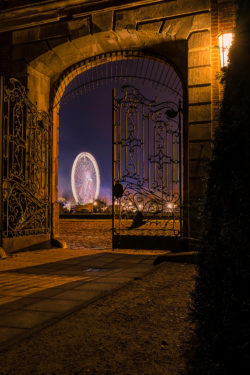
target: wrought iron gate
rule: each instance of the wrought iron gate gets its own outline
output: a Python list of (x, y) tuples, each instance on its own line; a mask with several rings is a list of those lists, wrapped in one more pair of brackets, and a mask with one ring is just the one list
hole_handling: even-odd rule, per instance
[(154, 100), (150, 100), (144, 97), (137, 88), (130, 86), (123, 86), (120, 91), (120, 96), (117, 96), (115, 90), (113, 96), (113, 226), (113, 247), (118, 248), (165, 249), (169, 246), (173, 246), (175, 241), (181, 239), (183, 223), (182, 206), (182, 166), (183, 162), (182, 143), (182, 113), (181, 104), (170, 101), (158, 103)]
[(2, 193), (1, 209), (2, 225), (2, 234), (3, 238), (7, 238), (30, 235), (45, 234), (50, 232), (50, 180), (51, 130), (49, 115), (45, 112), (37, 110), (36, 106), (29, 101), (25, 87), (17, 80), (13, 78), (3, 87), (3, 100), (2, 105), (3, 109), (2, 122), (3, 126), (2, 139), (2, 181), (1, 185)]

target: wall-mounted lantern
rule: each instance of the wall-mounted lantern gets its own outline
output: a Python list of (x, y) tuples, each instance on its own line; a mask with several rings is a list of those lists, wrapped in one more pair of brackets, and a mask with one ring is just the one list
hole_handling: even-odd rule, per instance
[(228, 66), (229, 60), (229, 51), (231, 46), (233, 42), (233, 38), (234, 36), (232, 32), (223, 32), (218, 35), (219, 43), (220, 57), (220, 61), (221, 67), (222, 69)]

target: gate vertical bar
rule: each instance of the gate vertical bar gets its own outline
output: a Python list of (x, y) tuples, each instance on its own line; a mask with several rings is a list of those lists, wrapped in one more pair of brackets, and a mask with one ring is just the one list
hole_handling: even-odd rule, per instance
[(148, 153), (147, 157), (148, 161), (148, 188), (150, 191), (151, 187), (151, 173), (150, 175), (151, 169), (151, 155), (150, 150), (151, 152), (150, 147), (151, 147), (150, 136), (150, 114), (148, 114)]
[(3, 120), (3, 112), (4, 92), (4, 77), (0, 75), (0, 247), (4, 246), (3, 245), (3, 193), (2, 189), (3, 179), (3, 125), (4, 127)]
[(183, 238), (183, 206), (182, 187), (182, 164), (183, 166), (182, 159), (182, 135), (183, 133), (181, 117), (182, 115), (181, 101), (179, 101), (178, 113), (179, 117), (179, 183), (180, 207), (180, 233), (182, 240)]
[(112, 251), (114, 251), (114, 230), (115, 232), (114, 223), (115, 225), (114, 218), (115, 213), (114, 200), (114, 193), (115, 175), (115, 146), (116, 148), (115, 141), (115, 133), (116, 129), (115, 122), (115, 97), (116, 91), (115, 93), (115, 88), (113, 88), (112, 95)]
[(53, 179), (52, 175), (53, 167), (53, 135), (52, 131), (53, 127), (53, 112), (50, 108), (49, 111), (49, 160), (48, 167), (49, 169), (48, 174), (49, 194), (50, 198), (49, 207), (49, 216), (50, 234), (50, 238), (52, 241), (53, 233), (53, 210), (52, 203), (53, 185), (52, 187)]
[(145, 181), (145, 156), (144, 152), (145, 146), (145, 117), (144, 108), (144, 104), (142, 104), (142, 154), (143, 162), (142, 160), (143, 166), (143, 184)]

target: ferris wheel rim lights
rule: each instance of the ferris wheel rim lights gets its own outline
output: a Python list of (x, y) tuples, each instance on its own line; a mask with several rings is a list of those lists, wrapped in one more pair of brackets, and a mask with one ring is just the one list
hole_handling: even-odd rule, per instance
[[(72, 169), (71, 172), (71, 185), (74, 198), (77, 203), (81, 202), (80, 201), (77, 194), (74, 180), (75, 172), (77, 165), (80, 160), (85, 157), (89, 159), (91, 162), (94, 168), (96, 176), (96, 183), (94, 199), (96, 200), (98, 198), (100, 189), (100, 174), (98, 165), (93, 155), (87, 152), (80, 152), (76, 157), (73, 163)], [(86, 203), (91, 203), (89, 202), (83, 202)]]

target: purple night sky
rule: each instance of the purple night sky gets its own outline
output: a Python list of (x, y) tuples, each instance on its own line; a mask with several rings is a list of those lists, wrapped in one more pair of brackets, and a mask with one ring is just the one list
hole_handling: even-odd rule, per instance
[(68, 198), (72, 195), (71, 190), (71, 170), (75, 157), (81, 152), (90, 152), (95, 158), (99, 167), (101, 183), (100, 190), (100, 197), (111, 197), (112, 169), (112, 149), (111, 145), (112, 141), (112, 90), (107, 87), (92, 91), (86, 95), (78, 96), (62, 107), (60, 111), (59, 168), (59, 180), (58, 189), (59, 195)]
[[(98, 164), (100, 172), (100, 198), (106, 198), (111, 204), (112, 184), (112, 87), (120, 88), (123, 84), (131, 84), (140, 89), (143, 95), (150, 99), (158, 98), (159, 101), (169, 100), (173, 99), (166, 87), (162, 89), (144, 79), (140, 79), (135, 82), (131, 80), (123, 81), (117, 79), (104, 83), (103, 87), (88, 88), (86, 93), (69, 98), (67, 103), (61, 102), (60, 113), (59, 144), (59, 159), (58, 182), (58, 198), (63, 197), (67, 199), (72, 199), (71, 182), (71, 170), (74, 160), (79, 153), (84, 152), (89, 152), (94, 156)], [(163, 72), (163, 76), (168, 74), (172, 69), (165, 65), (167, 73)], [(67, 92), (72, 86), (72, 82), (65, 91)]]

